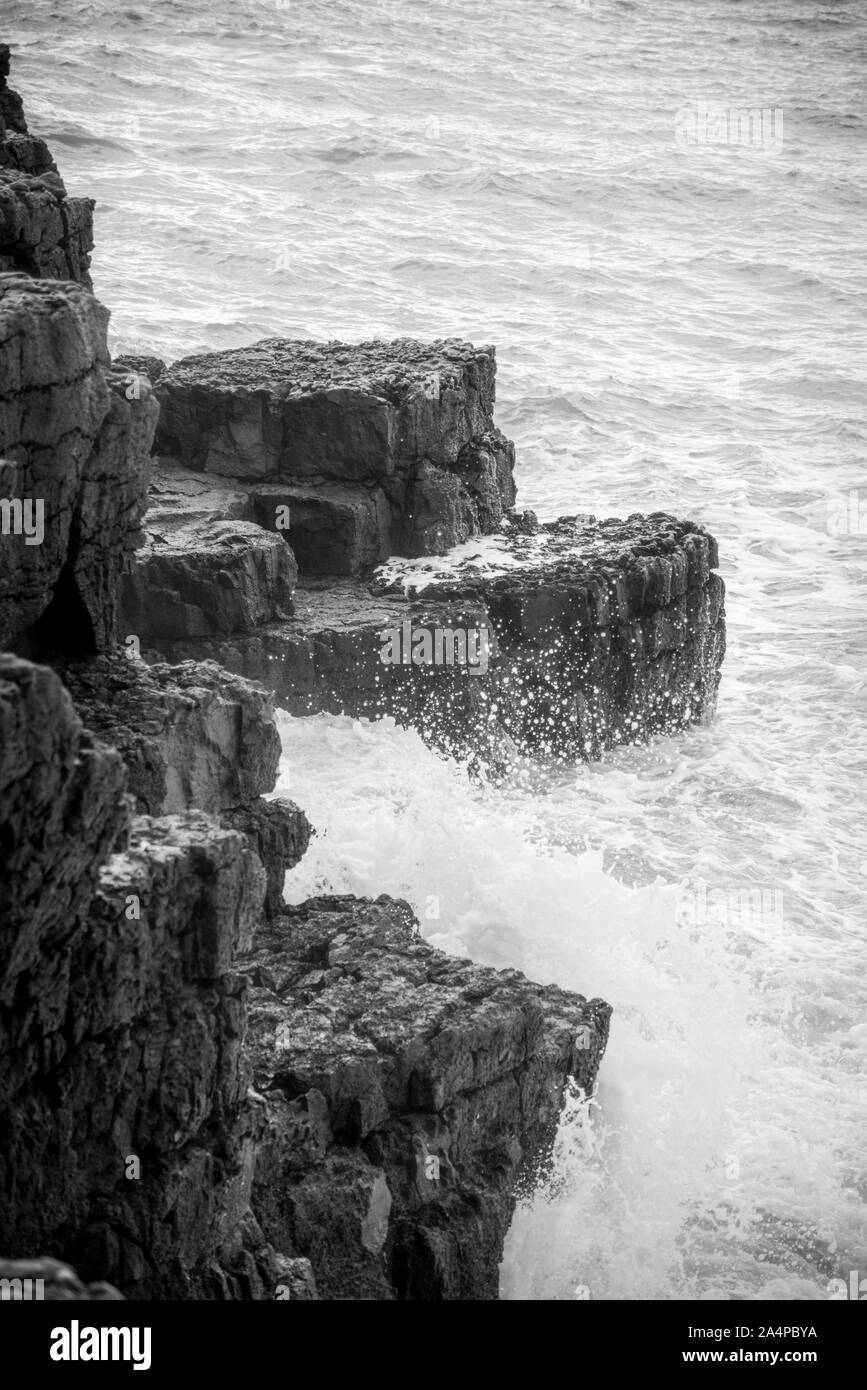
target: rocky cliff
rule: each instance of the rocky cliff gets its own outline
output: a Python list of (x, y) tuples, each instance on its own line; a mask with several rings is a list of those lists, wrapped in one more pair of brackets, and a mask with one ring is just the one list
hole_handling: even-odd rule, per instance
[(90, 288), (90, 253), (93, 248), (93, 201), (85, 198), (70, 198), (45, 142), (28, 131), (21, 97), (9, 88), (10, 48), (0, 43), (0, 271), (19, 270), (36, 277), (75, 281)]
[[(550, 1146), (567, 1084), (592, 1087), (608, 1033), (608, 1005), (445, 956), (422, 941), (408, 905), (388, 899), (319, 898), (288, 910), (283, 900), (283, 878), (303, 854), (312, 831), (300, 807), (271, 797), (279, 755), (271, 692), (209, 661), (146, 664), (118, 604), (122, 578), (142, 537), (161, 364), (108, 362), (105, 310), (88, 290), (90, 204), (69, 200), (45, 146), (27, 132), (20, 101), (7, 87), (8, 49), (0, 48), (0, 272), (0, 344), (0, 732), (0, 1240), (0, 1278), (46, 1280), (46, 1297), (449, 1299), (496, 1298), (497, 1268), (519, 1181), (529, 1181)], [(310, 519), (295, 535), (309, 571), (339, 563), (353, 576), (396, 542), (412, 554), (442, 548), (441, 523), (470, 534), (495, 526), (512, 496), (510, 447), (492, 430), (493, 357), (489, 350), (438, 345), (439, 384), (418, 400), (414, 375), (431, 353), (405, 348), (412, 370), (393, 378), (383, 353), (368, 353), (369, 386), (351, 390), (328, 353), (308, 348), (290, 354), (307, 385), (286, 393), (265, 352), (253, 353), (238, 388), (216, 371), (211, 384), (227, 398), (213, 416), (190, 373), (170, 372), (163, 426), (189, 458), (168, 470), (185, 503), (149, 540), (124, 596), (143, 635), (156, 628), (207, 643), (284, 624), (292, 615), (298, 565), (279, 522), (284, 504)], [(228, 485), (221, 466), (243, 460)]]
[[(530, 513), (515, 513), (514, 449), (494, 425), (495, 351), (456, 340), (322, 345), (274, 339), (240, 350), (187, 359), (171, 367), (150, 363), (161, 408), (145, 543), (122, 584), (122, 624), (150, 657), (177, 660), (211, 655), (236, 672), (264, 683), (291, 714), (330, 712), (377, 718), (388, 713), (446, 751), (500, 768), (519, 757), (595, 757), (612, 746), (679, 729), (713, 712), (725, 648), (724, 594), (715, 542), (700, 525), (662, 514), (615, 519), (568, 517), (541, 526)], [(485, 663), (434, 662), (423, 655), (385, 661), (385, 634), (405, 631), (412, 636), (485, 631), (490, 643)], [(274, 542), (297, 558), (297, 571), (277, 562)], [(225, 602), (210, 601), (217, 570)]]

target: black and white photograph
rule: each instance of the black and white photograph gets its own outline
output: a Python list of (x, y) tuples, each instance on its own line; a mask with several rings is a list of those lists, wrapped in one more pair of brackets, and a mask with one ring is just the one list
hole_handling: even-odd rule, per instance
[(864, 1338), (856, 1311), (827, 1305), (867, 1301), (867, 5), (845, 0), (3, 0), (0, 22), (0, 1304), (0, 1335), (18, 1344), (26, 1374), (227, 1369), (243, 1338), (279, 1358), (287, 1337), (320, 1327), (316, 1309), (216, 1311), (215, 1303), (563, 1302), (584, 1375), (598, 1337), (631, 1373), (713, 1363), (812, 1364), (820, 1373)]

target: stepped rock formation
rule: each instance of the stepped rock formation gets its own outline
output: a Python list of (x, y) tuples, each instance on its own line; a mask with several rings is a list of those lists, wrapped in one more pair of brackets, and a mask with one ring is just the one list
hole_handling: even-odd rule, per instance
[(192, 469), (245, 483), (256, 521), (273, 528), (283, 506), (292, 512), (292, 544), (302, 573), (355, 574), (396, 552), (411, 555), (438, 553), (476, 534), (493, 530), (514, 500), (514, 448), (493, 425), (495, 351), (452, 339), (423, 344), (408, 339), (352, 345), (272, 339), (241, 349), (186, 359), (161, 372), (156, 387), (161, 409), (156, 449)]
[[(608, 1032), (608, 1005), (449, 958), (424, 943), (406, 903), (322, 897), (288, 910), (282, 896), (284, 875), (304, 853), (312, 831), (301, 808), (270, 797), (280, 756), (270, 692), (210, 662), (145, 665), (117, 608), (120, 580), (140, 539), (162, 365), (149, 359), (109, 366), (105, 312), (86, 287), (91, 204), (67, 198), (45, 145), (27, 133), (20, 101), (7, 87), (8, 49), (0, 50), (0, 273), (0, 332), (0, 649), (0, 742), (0, 1209), (1, 1279), (44, 1279), (48, 1299), (492, 1298), (516, 1189), (545, 1160), (569, 1081), (592, 1088)], [(191, 469), (174, 468), (165, 531), (151, 532), (127, 597), (142, 631), (152, 623), (194, 643), (262, 631), (292, 616), (297, 567), (279, 518), (311, 494), (308, 556), (315, 571), (318, 543), (353, 575), (398, 540), (411, 554), (441, 548), (443, 537), (492, 529), (512, 495), (510, 447), (492, 429), (493, 353), (446, 343), (435, 350), (439, 385), (416, 389), (430, 351), (404, 347), (404, 375), (390, 376), (371, 352), (369, 388), (351, 388), (318, 349), (307, 353), (308, 385), (290, 400), (279, 383), (266, 409), (260, 391), (262, 356), (249, 369), (253, 391), (226, 388), (225, 408)], [(197, 388), (174, 371), (178, 401), (171, 427), (192, 452), (202, 420)], [(200, 469), (244, 453), (243, 487)], [(23, 526), (25, 503), (42, 504), (43, 534)], [(270, 453), (261, 453), (254, 431), (266, 416)]]
[[(724, 593), (715, 541), (699, 525), (662, 514), (615, 519), (564, 518), (543, 526), (514, 510), (513, 448), (493, 425), (495, 354), (458, 341), (318, 345), (276, 340), (155, 368), (161, 411), (145, 545), (123, 582), (122, 623), (151, 659), (198, 659), (206, 654), (273, 691), (290, 714), (328, 712), (375, 718), (390, 714), (439, 747), (501, 767), (518, 756), (593, 757), (618, 744), (681, 728), (713, 711), (725, 648)], [(384, 633), (409, 625), (411, 633), (484, 629), (490, 634), (490, 660), (472, 672), (467, 664), (383, 663)], [(300, 572), (297, 590), (258, 556), (266, 533), (292, 545)], [(217, 564), (227, 603), (208, 607), (200, 576)], [(474, 542), (441, 564), (429, 558), (472, 537)]]

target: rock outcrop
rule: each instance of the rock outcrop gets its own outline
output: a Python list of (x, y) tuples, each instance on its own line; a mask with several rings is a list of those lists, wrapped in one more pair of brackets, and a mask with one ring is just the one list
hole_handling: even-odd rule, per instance
[(516, 1185), (548, 1151), (560, 1112), (566, 1078), (590, 1090), (607, 1040), (610, 1006), (530, 983), (517, 972), (483, 969), (444, 955), (423, 941), (408, 905), (385, 897), (364, 902), (346, 896), (314, 899), (278, 918), (258, 934), (247, 970), (252, 981), (249, 1044), (256, 1090), (263, 1096), (269, 1126), (254, 1177), (253, 1206), (266, 1238), (280, 1249), (293, 1248), (311, 1259), (321, 1297), (440, 1300), (497, 1298), (497, 1269), (514, 1206)]
[[(108, 360), (105, 311), (89, 291), (92, 203), (68, 197), (45, 143), (28, 132), (20, 99), (7, 86), (9, 51), (0, 45), (0, 649), (0, 750), (0, 1245), (0, 1280), (44, 1279), (46, 1298), (490, 1300), (497, 1297), (497, 1273), (517, 1191), (530, 1189), (547, 1161), (567, 1088), (593, 1089), (610, 1028), (608, 1004), (448, 956), (426, 944), (406, 902), (339, 896), (286, 906), (283, 883), (315, 833), (298, 805), (272, 796), (280, 753), (272, 708), (396, 716), (442, 748), (493, 758), (595, 756), (612, 745), (683, 726), (713, 710), (726, 637), (716, 543), (700, 526), (665, 515), (549, 523), (515, 512), (514, 449), (494, 424), (495, 350), (455, 340), (323, 345), (277, 339), (167, 365), (151, 356)], [(469, 633), (486, 639), (470, 658)]]
[(20, 271), (37, 278), (73, 280), (90, 289), (90, 254), (93, 248), (93, 199), (71, 198), (44, 141), (28, 132), (20, 96), (9, 88), (10, 47), (0, 44), (0, 271)]
[[(229, 479), (177, 466), (156, 473), (164, 511), (149, 532), (118, 623), (118, 592), (134, 548), (140, 545), (161, 364), (108, 361), (105, 311), (83, 284), (32, 278), (59, 265), (32, 256), (23, 273), (0, 274), (0, 646), (0, 732), (0, 1230), (10, 1298), (34, 1279), (46, 1299), (492, 1298), (517, 1182), (549, 1144), (569, 1077), (591, 1087), (607, 1034), (608, 1006), (448, 958), (423, 943), (405, 903), (339, 898), (286, 908), (283, 883), (314, 833), (301, 808), (271, 797), (280, 754), (270, 692), (208, 661), (145, 665), (133, 626), (175, 642), (218, 644), (290, 622), (298, 571), (280, 519), (312, 492), (311, 536), (326, 496), (350, 573), (382, 556), (363, 537), (408, 526), (408, 548), (418, 548), (439, 488), (450, 500), (449, 525), (489, 528), (510, 488), (509, 455), (491, 432), (492, 366), (488, 356), (449, 349), (439, 415), (407, 378), (384, 409), (364, 395), (363, 467), (381, 427), (391, 434), (392, 462), (374, 497), (353, 472), (354, 424), (342, 446), (343, 480)], [(51, 192), (50, 155), (22, 130), (7, 191), (26, 217), (32, 179)], [(313, 439), (323, 420), (347, 423), (317, 392), (299, 410)], [(3, 88), (3, 111), (18, 108)]]
[(407, 339), (354, 345), (270, 339), (247, 348), (185, 359), (160, 373), (156, 389), (162, 407), (156, 449), (185, 467), (229, 479), (251, 496), (254, 519), (273, 530), (287, 508), (291, 516), (291, 543), (303, 573), (342, 575), (359, 574), (393, 553), (412, 555), (439, 553), (476, 534), (491, 531), (514, 501), (514, 448), (493, 425), (495, 351), (453, 339), (424, 344)]
[[(75, 1264), (84, 1279), (107, 1279), (132, 1298), (491, 1298), (519, 1173), (549, 1145), (569, 1076), (590, 1087), (606, 1040), (609, 1006), (446, 957), (422, 941), (407, 906), (390, 900), (317, 899), (263, 921), (266, 876), (252, 842), (270, 834), (281, 840), (292, 803), (266, 803), (265, 826), (248, 810), (229, 813), (239, 828), (225, 828), (200, 811), (131, 819), (120, 755), (91, 739), (55, 672), (8, 655), (0, 659), (0, 721), (6, 758), (0, 766), (0, 836), (16, 875), (3, 875), (4, 948), (0, 958), (0, 1085), (5, 1123), (0, 1135), (0, 1230), (11, 1254), (46, 1249)], [(32, 869), (26, 856), (34, 843), (43, 849)], [(303, 852), (303, 827), (292, 852)]]
[(282, 538), (250, 522), (207, 519), (161, 537), (151, 534), (124, 589), (124, 615), (128, 635), (135, 632), (148, 642), (152, 633), (159, 632), (164, 640), (219, 639), (237, 632), (250, 632), (263, 625), (288, 618), (298, 574), (293, 553)]
[(233, 676), (212, 662), (147, 666), (141, 661), (117, 655), (88, 661), (65, 659), (58, 668), (90, 730), (120, 751), (127, 769), (128, 785), (138, 812), (155, 816), (207, 808), (215, 813), (238, 806), (275, 786), (281, 745), (274, 722), (272, 698), (265, 690)]
[[(715, 541), (698, 525), (661, 514), (616, 519), (564, 518), (541, 527), (532, 515), (514, 513), (514, 451), (493, 424), (495, 355), (459, 340), (319, 345), (274, 339), (244, 350), (191, 358), (159, 372), (160, 422), (145, 545), (123, 583), (122, 622), (151, 660), (216, 658), (228, 668), (264, 684), (291, 714), (330, 712), (375, 718), (390, 714), (439, 747), (499, 769), (521, 756), (596, 757), (611, 746), (682, 728), (713, 711), (725, 647), (724, 596)], [(388, 633), (485, 633), (489, 651), (483, 665), (410, 656), (386, 660)], [(265, 533), (292, 545), (301, 575), (293, 595), (277, 568), (258, 559)], [(226, 604), (210, 601), (214, 585), (200, 582), (218, 564)], [(452, 551), (442, 565), (430, 558), (444, 549)], [(233, 554), (222, 538), (235, 537)]]
[[(142, 622), (141, 650), (175, 661), (200, 658), (206, 650), (228, 668), (273, 690), (278, 704), (296, 716), (326, 711), (376, 719), (386, 714), (420, 731), (427, 741), (458, 756), (482, 752), (492, 765), (519, 756), (565, 759), (597, 757), (606, 749), (684, 727), (714, 711), (725, 647), (724, 591), (715, 541), (700, 525), (659, 514), (601, 521), (566, 519), (524, 533), (521, 525), (507, 522), (497, 537), (481, 543), (474, 558), (441, 566), (404, 565), (394, 559), (366, 582), (349, 580), (297, 589), (289, 620), (245, 629), (213, 643), (170, 639), (166, 629)], [(487, 647), (476, 661), (445, 651), (445, 661), (413, 658), (408, 643), (427, 632), (434, 653), (436, 634), (483, 633)], [(388, 661), (390, 633), (402, 637), (401, 659)], [(125, 590), (123, 617), (143, 611), (127, 603)]]

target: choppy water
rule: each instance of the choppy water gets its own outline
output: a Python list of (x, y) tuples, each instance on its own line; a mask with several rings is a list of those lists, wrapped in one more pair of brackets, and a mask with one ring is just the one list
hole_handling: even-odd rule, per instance
[[(139, 5), (7, 0), (3, 13), (32, 127), (49, 140), (71, 190), (99, 199), (94, 283), (113, 311), (112, 346), (176, 356), (279, 334), (317, 338), (455, 334), (499, 346), (498, 424), (518, 442), (520, 502), (541, 512), (667, 508), (703, 521), (719, 536), (728, 591), (729, 645), (718, 716), (709, 726), (501, 793), (472, 788), (461, 769), (438, 761), (411, 732), (328, 718), (285, 722), (284, 787), (307, 808), (321, 835), (290, 882), (293, 900), (317, 889), (402, 893), (418, 906), (426, 934), (445, 947), (610, 999), (617, 1011), (598, 1096), (563, 1122), (556, 1181), (517, 1213), (501, 1275), (504, 1298), (825, 1298), (828, 1278), (867, 1268), (867, 945), (864, 836), (867, 481), (865, 477), (864, 256), (867, 17), (861, 0), (499, 0), (291, 0), (154, 0)], [(767, 110), (764, 147), (683, 142), (701, 102)]]

